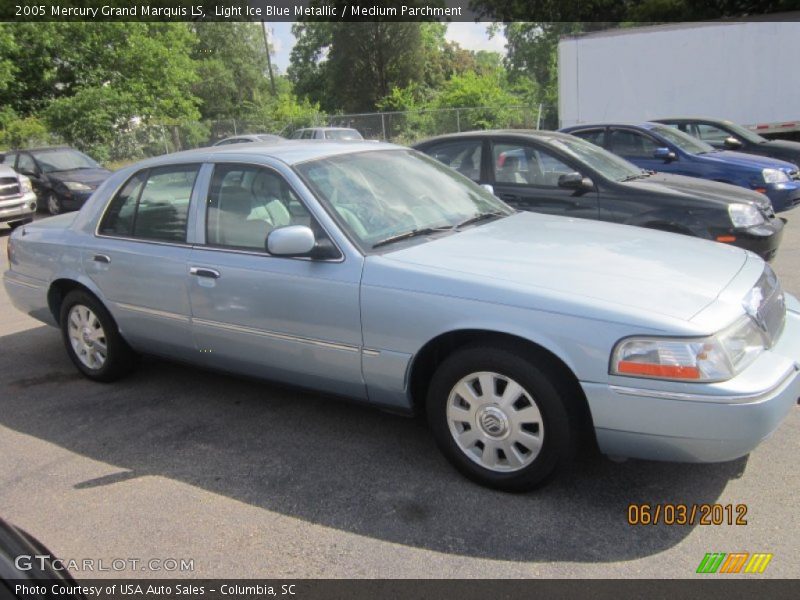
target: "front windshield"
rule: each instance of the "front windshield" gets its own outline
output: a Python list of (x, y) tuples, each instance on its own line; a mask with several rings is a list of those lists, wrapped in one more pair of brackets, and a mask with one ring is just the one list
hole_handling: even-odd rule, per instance
[(577, 137), (559, 138), (553, 138), (549, 139), (549, 144), (571, 155), (612, 181), (621, 181), (641, 176), (643, 172), (640, 168), (624, 159), (594, 144)]
[(44, 172), (69, 171), (67, 170), (98, 168), (101, 166), (92, 159), (79, 151), (67, 149), (61, 150), (53, 150), (37, 152), (32, 153)]
[(501, 216), (512, 214), (513, 210), (490, 193), (441, 163), (419, 153), (408, 150), (382, 150), (353, 153), (309, 161), (298, 165), (296, 169), (319, 199), (337, 216), (340, 223), (363, 248), (370, 249), (376, 244), (400, 235), (429, 230), (447, 231), (467, 220), (477, 216), (497, 213)]
[(757, 134), (742, 126), (729, 121), (723, 121), (725, 127), (738, 137), (757, 144), (764, 143), (768, 141), (767, 139)]
[(361, 135), (357, 130), (351, 129), (340, 129), (338, 130), (330, 130), (326, 131), (325, 135), (327, 139), (340, 140), (359, 140), (363, 139)]
[(669, 141), (680, 149), (690, 154), (701, 154), (716, 151), (711, 145), (678, 130), (667, 126), (655, 126), (651, 130)]

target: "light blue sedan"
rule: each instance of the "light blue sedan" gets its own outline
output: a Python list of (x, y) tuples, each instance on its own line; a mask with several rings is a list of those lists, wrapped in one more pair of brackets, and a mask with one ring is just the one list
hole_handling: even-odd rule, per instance
[(800, 302), (782, 291), (773, 271), (753, 253), (692, 238), (626, 226), (515, 211), (460, 174), (415, 151), (385, 144), (288, 142), (280, 145), (246, 144), (167, 155), (128, 167), (108, 178), (79, 213), (44, 219), (17, 229), (9, 240), (10, 267), (3, 280), (15, 307), (62, 330), (67, 353), (81, 373), (96, 381), (116, 380), (133, 366), (135, 353), (145, 353), (327, 392), (402, 413), (425, 412), (440, 449), (462, 473), (482, 484), (506, 490), (531, 489), (569, 460), (573, 450), (587, 440), (608, 455), (675, 461), (727, 461), (747, 454), (776, 428), (800, 397)]

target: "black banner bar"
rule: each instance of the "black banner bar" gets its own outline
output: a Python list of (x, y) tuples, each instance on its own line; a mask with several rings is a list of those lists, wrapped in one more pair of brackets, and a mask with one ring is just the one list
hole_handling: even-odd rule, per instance
[(86, 22), (115, 21), (288, 21), (465, 21), (628, 22), (634, 23), (691, 21), (721, 19), (797, 20), (800, 16), (800, 0), (689, 0), (670, 2), (654, 2), (650, 0), (482, 0), (4, 0), (0, 5), (0, 21), (82, 21)]
[(72, 582), (58, 581), (10, 580), (4, 582), (11, 598), (23, 600), (86, 598), (104, 600), (171, 600), (175, 599), (206, 600), (259, 599), (280, 598), (285, 600), (520, 600), (579, 598), (598, 600), (674, 600), (686, 598), (701, 598), (705, 600), (741, 600), (755, 598), (774, 600), (793, 599), (797, 597), (797, 580), (771, 580), (710, 575), (703, 578), (684, 580), (585, 580), (332, 580), (125, 580), (103, 579)]

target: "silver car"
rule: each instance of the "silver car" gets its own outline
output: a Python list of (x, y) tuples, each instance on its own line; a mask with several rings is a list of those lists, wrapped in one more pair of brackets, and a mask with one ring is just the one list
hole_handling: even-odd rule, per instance
[(672, 461), (727, 461), (747, 454), (775, 429), (800, 397), (800, 302), (783, 292), (771, 268), (753, 253), (685, 236), (587, 220), (516, 212), (462, 175), (421, 154), (389, 144), (288, 142), (271, 146), (245, 144), (166, 155), (112, 174), (81, 211), (29, 224), (11, 235), (5, 286), (16, 308), (61, 329), (68, 355), (83, 375), (102, 382), (117, 379), (132, 367), (134, 353), (147, 353), (327, 392), (402, 413), (425, 412), (440, 449), (461, 472), (481, 484), (507, 490), (529, 490), (567, 462), (581, 441), (593, 442), (606, 454)]
[(295, 130), (291, 135), (291, 139), (300, 140), (308, 140), (312, 139), (321, 140), (334, 140), (338, 141), (353, 140), (364, 140), (358, 130), (352, 128), (336, 127), (313, 127)]
[(35, 214), (37, 206), (37, 198), (29, 178), (18, 173), (8, 166), (0, 164), (0, 223), (6, 223), (12, 228), (31, 222)]

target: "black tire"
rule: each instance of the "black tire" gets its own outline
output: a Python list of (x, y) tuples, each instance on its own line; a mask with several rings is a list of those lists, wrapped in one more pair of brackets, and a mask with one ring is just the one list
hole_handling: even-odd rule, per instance
[[(560, 391), (565, 387), (548, 372), (547, 364), (523, 347), (508, 345), (479, 346), (475, 345), (458, 350), (443, 361), (434, 374), (429, 387), (426, 407), (429, 425), (440, 449), (450, 462), (465, 476), (481, 485), (509, 492), (522, 492), (531, 490), (545, 482), (560, 468), (571, 462), (579, 440), (577, 424), (571, 423), (566, 403), (570, 401), (568, 395)], [(447, 415), (451, 392), (462, 379), (477, 372), (494, 372), (519, 384), (534, 403), (541, 416), (543, 441), (538, 452), (526, 466), (510, 472), (491, 470), (480, 464), (458, 445), (450, 428)], [(476, 431), (482, 432), (483, 426), (473, 423), (472, 427), (482, 427)]]
[[(112, 382), (126, 375), (136, 365), (136, 354), (124, 340), (119, 333), (116, 323), (111, 315), (96, 297), (82, 290), (75, 290), (68, 293), (62, 304), (60, 314), (60, 323), (63, 339), (68, 355), (80, 372), (90, 379), (100, 382)], [(80, 358), (73, 345), (70, 334), (70, 315), (74, 307), (82, 307), (88, 309), (96, 318), (102, 329), (105, 347), (105, 357), (103, 363), (94, 368), (84, 363), (84, 359)]]
[(32, 222), (33, 220), (32, 218), (28, 218), (26, 219), (10, 222), (8, 222), (8, 225), (12, 230), (24, 225), (26, 225)]
[(46, 209), (49, 214), (53, 216), (63, 213), (63, 206), (60, 199), (54, 192), (50, 192), (47, 197)]

